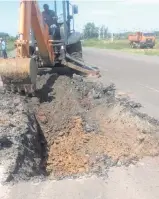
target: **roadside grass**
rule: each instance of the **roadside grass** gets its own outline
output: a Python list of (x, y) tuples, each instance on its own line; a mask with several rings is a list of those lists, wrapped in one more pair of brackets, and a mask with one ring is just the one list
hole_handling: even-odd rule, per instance
[(95, 47), (99, 48), (114, 49), (120, 49), (127, 48), (128, 45), (126, 40), (116, 40), (113, 42), (106, 40), (91, 39), (89, 40), (84, 40), (83, 45), (84, 46)]
[(152, 49), (134, 49), (130, 48), (129, 43), (129, 41), (127, 40), (114, 40), (113, 42), (109, 40), (110, 41), (106, 40), (91, 39), (89, 40), (84, 40), (83, 42), (83, 46), (86, 47), (93, 47), (97, 48), (106, 49), (119, 50), (125, 52), (132, 53), (132, 54), (136, 53), (134, 54), (148, 55), (152, 56), (153, 55), (159, 55), (159, 44), (157, 40), (155, 47)]
[(155, 56), (159, 56), (159, 49), (154, 49), (156, 48), (152, 49), (123, 49), (122, 51), (134, 54), (134, 53), (137, 54), (146, 55)]
[[(155, 47), (152, 49), (134, 49), (130, 48), (128, 40), (114, 40), (113, 42), (111, 41), (105, 40), (91, 39), (89, 40), (85, 40), (82, 42), (84, 47), (93, 47), (105, 49), (119, 50), (121, 51), (130, 53), (134, 54), (148, 55), (152, 56), (155, 55), (159, 56), (159, 43), (157, 40)], [(7, 51), (8, 53), (14, 50), (15, 49), (14, 42), (9, 40), (8, 42), (7, 40)]]

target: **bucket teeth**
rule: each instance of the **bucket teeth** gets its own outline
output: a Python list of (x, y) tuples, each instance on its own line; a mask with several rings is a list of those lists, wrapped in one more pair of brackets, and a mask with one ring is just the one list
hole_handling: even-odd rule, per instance
[(22, 94), (22, 93), (27, 96), (35, 96), (35, 94), (36, 86), (34, 84), (30, 84), (18, 85), (11, 84), (9, 85), (4, 85), (4, 88), (6, 92), (9, 92)]

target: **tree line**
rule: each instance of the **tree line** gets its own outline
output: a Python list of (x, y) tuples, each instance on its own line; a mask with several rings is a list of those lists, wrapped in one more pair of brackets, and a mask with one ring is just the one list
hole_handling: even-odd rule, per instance
[[(129, 34), (133, 34), (133, 32), (126, 31), (122, 33), (110, 33), (108, 27), (103, 25), (104, 26), (99, 27), (95, 25), (95, 23), (90, 22), (88, 23), (84, 26), (84, 28), (82, 34), (82, 39), (88, 39), (95, 38), (104, 39), (108, 39), (112, 37), (118, 39), (127, 39)], [(158, 38), (159, 36), (159, 31), (154, 31), (154, 33)]]
[(15, 36), (8, 35), (10, 34), (4, 32), (0, 32), (0, 38), (4, 38), (3, 39), (11, 41), (15, 41), (17, 38), (17, 36), (13, 37)]
[[(109, 30), (107, 26), (103, 25), (100, 27), (96, 26), (95, 23), (91, 22), (88, 22), (84, 27), (82, 34), (82, 39), (89, 39), (93, 38), (106, 39), (112, 38), (112, 37), (116, 39), (127, 39), (129, 34), (132, 34), (133, 32), (126, 31), (122, 33), (113, 33), (113, 34), (109, 32)], [(18, 37), (19, 36), (14, 36), (16, 37), (9, 35), (10, 34), (4, 32), (0, 32), (0, 38), (2, 38), (9, 41), (15, 41)], [(159, 31), (154, 31), (155, 34), (158, 38), (159, 36)]]

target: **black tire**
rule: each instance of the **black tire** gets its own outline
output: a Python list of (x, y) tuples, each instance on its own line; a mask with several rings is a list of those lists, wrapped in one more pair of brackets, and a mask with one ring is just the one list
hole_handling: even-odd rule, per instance
[(132, 41), (130, 44), (130, 48), (133, 48)]

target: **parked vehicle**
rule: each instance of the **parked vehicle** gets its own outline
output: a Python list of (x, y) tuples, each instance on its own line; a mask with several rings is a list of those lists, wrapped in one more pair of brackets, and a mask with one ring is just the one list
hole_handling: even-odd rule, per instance
[(147, 33), (137, 32), (137, 33), (129, 35), (128, 38), (128, 39), (130, 43), (131, 48), (153, 48), (155, 46), (155, 42), (156, 38), (154, 33)]

